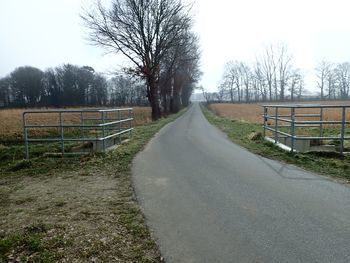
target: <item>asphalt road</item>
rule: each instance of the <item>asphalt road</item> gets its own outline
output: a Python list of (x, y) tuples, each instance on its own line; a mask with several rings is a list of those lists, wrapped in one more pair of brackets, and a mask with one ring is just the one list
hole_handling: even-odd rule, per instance
[(350, 188), (314, 174), (306, 172), (293, 166), (287, 165), (255, 155), (229, 141), (224, 134), (207, 122), (198, 105), (194, 104), (182, 117), (164, 128), (153, 138), (144, 151), (135, 158), (133, 169), (133, 178), (137, 197), (140, 202), (148, 223), (159, 245), (166, 262), (346, 262), (350, 262)]

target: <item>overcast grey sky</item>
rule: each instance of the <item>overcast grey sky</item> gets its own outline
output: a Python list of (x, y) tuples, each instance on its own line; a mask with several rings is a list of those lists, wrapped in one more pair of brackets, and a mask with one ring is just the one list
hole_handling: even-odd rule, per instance
[[(335, 62), (350, 61), (350, 0), (345, 0), (196, 0), (193, 10), (195, 17), (195, 29), (199, 35), (202, 53), (202, 58), (201, 62), (203, 74), (201, 85), (210, 90), (215, 90), (222, 76), (224, 65), (228, 60), (242, 60), (248, 63), (252, 62), (265, 45), (281, 42), (286, 43), (294, 56), (295, 64), (308, 74), (308, 88), (312, 89), (312, 77), (313, 69), (322, 58)], [(89, 45), (86, 39), (86, 33), (79, 16), (83, 6), (87, 6), (94, 0), (0, 0), (0, 77), (5, 76), (18, 66), (30, 65), (43, 69), (56, 66), (63, 63), (71, 63), (79, 65), (89, 65), (102, 72), (114, 69), (125, 65), (122, 59), (112, 54), (104, 54), (103, 50)]]

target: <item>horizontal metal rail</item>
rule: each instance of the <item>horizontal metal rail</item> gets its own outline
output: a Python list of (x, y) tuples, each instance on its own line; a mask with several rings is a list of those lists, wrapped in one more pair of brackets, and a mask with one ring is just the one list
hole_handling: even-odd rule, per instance
[(286, 104), (272, 105), (274, 104), (266, 105), (261, 106), (263, 107), (274, 108), (278, 107), (279, 108), (285, 108), (292, 109), (290, 108), (307, 109), (314, 108), (318, 109), (323, 108), (340, 108), (345, 107), (349, 108), (350, 106), (350, 102), (349, 105), (327, 105), (309, 104)]
[(286, 122), (287, 122), (291, 123), (292, 121), (293, 120), (285, 119), (286, 118), (281, 118), (273, 116), (265, 116), (264, 118), (268, 119), (281, 121)]
[(344, 121), (346, 122), (340, 121), (302, 121), (294, 120), (294, 121), (289, 119), (281, 118), (273, 116), (265, 116), (264, 118), (268, 119), (281, 121), (284, 122), (292, 123), (292, 122), (296, 124), (341, 124), (345, 123), (346, 124), (350, 124), (350, 121)]
[[(132, 125), (133, 119), (133, 108), (123, 108), (121, 109), (93, 109), (71, 110), (57, 110), (27, 111), (23, 112), (23, 126), (26, 158), (29, 159), (29, 143), (49, 142), (50, 143), (59, 142), (61, 145), (61, 154), (68, 154), (65, 151), (65, 142), (100, 142), (102, 145), (102, 151), (105, 152), (107, 146), (106, 141), (119, 136), (119, 142), (121, 142), (121, 136), (128, 133), (131, 139), (133, 129)], [(49, 124), (45, 123), (41, 124), (31, 124), (28, 120), (31, 114), (53, 114), (58, 116), (58, 124)], [(32, 129), (58, 129), (58, 137), (54, 137), (34, 138), (30, 136)], [(65, 117), (68, 115), (76, 114), (79, 113), (80, 117), (79, 123), (65, 123)], [(65, 134), (66, 129), (75, 129), (80, 132), (80, 136), (77, 137)], [(89, 115), (94, 114), (94, 118), (85, 114)], [(122, 115), (129, 115), (122, 118)]]
[[(320, 114), (297, 114), (299, 115), (295, 115), (295, 117), (320, 117)], [(290, 115), (280, 115), (277, 117), (290, 117)], [(265, 115), (260, 115), (263, 116)]]
[(277, 133), (288, 137), (293, 137), (289, 134), (278, 130), (276, 131), (275, 129), (268, 127), (265, 128), (268, 130), (273, 131)]
[(119, 109), (91, 109), (73, 110), (40, 110), (26, 111), (22, 114), (29, 114), (27, 113), (33, 114), (52, 113), (82, 113), (80, 112), (87, 113), (92, 113), (111, 112), (118, 112), (134, 110), (131, 108), (121, 108)]
[[(263, 105), (263, 127), (264, 139), (266, 136), (266, 130), (272, 131), (274, 135), (274, 140), (276, 144), (278, 141), (279, 135), (283, 135), (286, 138), (291, 138), (291, 152), (295, 152), (295, 142), (299, 140), (340, 140), (340, 153), (344, 154), (344, 141), (350, 140), (350, 136), (345, 136), (347, 125), (349, 125), (350, 123), (347, 119), (347, 111), (350, 107), (350, 105), (326, 105), (304, 104), (298, 104), (296, 105)], [(296, 128), (319, 128), (319, 136), (302, 136), (296, 134)], [(323, 136), (324, 130), (324, 125), (333, 125), (336, 127), (340, 126), (339, 136)], [(325, 109), (339, 109), (339, 113), (338, 120), (324, 120)], [(297, 114), (296, 111), (300, 109), (318, 109), (320, 113), (312, 113), (308, 114), (302, 113)], [(319, 120), (297, 120), (297, 118), (319, 118)], [(281, 128), (290, 129), (290, 133), (279, 130)], [(284, 108), (284, 113), (279, 115), (279, 109)], [(290, 114), (285, 114), (285, 108), (290, 110)], [(268, 120), (273, 120), (275, 123), (268, 123)], [(273, 113), (269, 115), (269, 109), (273, 111)], [(282, 125), (279, 123), (288, 123), (288, 125)]]
[(85, 124), (81, 125), (77, 124), (65, 124), (67, 125), (52, 124), (44, 125), (46, 124), (38, 125), (26, 125), (27, 128), (58, 128), (62, 127), (64, 128), (68, 128), (91, 127), (100, 127), (107, 126), (120, 123), (127, 122), (128, 122), (134, 119), (132, 118), (127, 118), (129, 119), (120, 120), (106, 123), (100, 124)]
[[(133, 128), (129, 129), (127, 129), (122, 131), (105, 137), (93, 138), (65, 138), (65, 141), (77, 142), (84, 141), (102, 141), (111, 138), (116, 137), (122, 134), (129, 132), (133, 130)], [(57, 142), (61, 141), (61, 138), (42, 138), (38, 139), (27, 139), (28, 142)]]
[[(294, 136), (295, 139), (300, 140), (340, 140), (341, 138), (338, 136), (326, 136), (322, 137), (316, 136)], [(347, 140), (350, 140), (350, 137), (345, 137), (342, 139)], [(289, 137), (291, 137), (290, 135)]]
[[(295, 128), (319, 128), (319, 125), (295, 125)], [(277, 128), (291, 128), (291, 125), (278, 125)]]

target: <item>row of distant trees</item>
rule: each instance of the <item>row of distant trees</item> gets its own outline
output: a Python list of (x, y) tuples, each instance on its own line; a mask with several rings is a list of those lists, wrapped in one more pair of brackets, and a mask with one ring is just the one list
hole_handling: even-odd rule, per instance
[(279, 100), (283, 101), (287, 99), (300, 99), (304, 90), (304, 77), (302, 71), (293, 64), (293, 58), (285, 44), (276, 45), (267, 46), (261, 56), (256, 58), (256, 60), (252, 65), (242, 61), (229, 61), (225, 66), (225, 70), (217, 93), (203, 93), (207, 100), (212, 100), (238, 102), (263, 101), (268, 101)]
[(316, 69), (317, 77), (317, 86), (320, 92), (320, 99), (350, 99), (350, 62), (338, 63), (334, 63), (327, 61), (321, 61)]
[[(206, 101), (222, 101), (239, 102), (262, 101), (275, 101), (298, 100), (306, 98), (306, 91), (304, 83), (304, 72), (293, 64), (293, 57), (286, 45), (282, 44), (267, 46), (262, 53), (253, 64), (249, 64), (242, 61), (229, 61), (225, 66), (225, 70), (217, 92), (213, 93), (203, 91)], [(333, 63), (325, 61), (321, 61), (316, 68), (317, 86), (319, 91), (318, 95), (311, 97), (314, 99), (346, 99), (350, 98), (350, 63)]]
[[(78, 66), (70, 64), (66, 64), (43, 71), (35, 67), (27, 66), (20, 67), (16, 69), (7, 76), (0, 79), (0, 107), (56, 107), (79, 106), (85, 107), (90, 106), (144, 106), (149, 105), (147, 94), (147, 85), (144, 80), (134, 75), (121, 72), (108, 79), (103, 75), (96, 72), (91, 66)], [(170, 63), (160, 74), (160, 93), (162, 100), (162, 104), (167, 106), (164, 110), (165, 113), (178, 111), (184, 105), (188, 105), (190, 97), (194, 88), (195, 79), (188, 79), (192, 71), (178, 64), (176, 71), (171, 73), (167, 72), (173, 67)]]
[(0, 105), (7, 107), (31, 107), (50, 106), (55, 107), (70, 106), (105, 105), (107, 102), (107, 80), (100, 74), (95, 72), (93, 68), (87, 66), (81, 67), (69, 64), (60, 66), (43, 71), (37, 68), (29, 66), (20, 67), (16, 69), (6, 77), (0, 79)]
[(7, 76), (0, 79), (0, 106), (5, 107), (54, 107), (77, 106), (104, 106), (109, 105), (113, 106), (136, 105), (147, 105), (147, 100), (145, 90), (145, 84), (125, 74), (115, 76), (108, 80), (101, 74), (96, 72), (92, 67), (86, 66), (81, 67), (69, 64), (65, 64), (60, 66), (43, 71), (37, 68), (29, 66), (20, 67), (16, 69)]

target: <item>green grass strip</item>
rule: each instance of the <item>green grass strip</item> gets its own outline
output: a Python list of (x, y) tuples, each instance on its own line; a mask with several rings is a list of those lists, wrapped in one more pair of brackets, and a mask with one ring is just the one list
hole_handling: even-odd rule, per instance
[(309, 153), (300, 153), (292, 154), (283, 150), (271, 143), (265, 141), (261, 138), (257, 140), (251, 140), (247, 137), (252, 133), (257, 132), (262, 134), (263, 130), (262, 125), (220, 117), (216, 115), (205, 106), (203, 104), (201, 107), (205, 116), (210, 123), (216, 126), (229, 136), (232, 141), (254, 153), (272, 159), (281, 161), (301, 167), (307, 170), (328, 176), (344, 179), (348, 181), (350, 180), (350, 156), (341, 156), (336, 153), (315, 152)]

